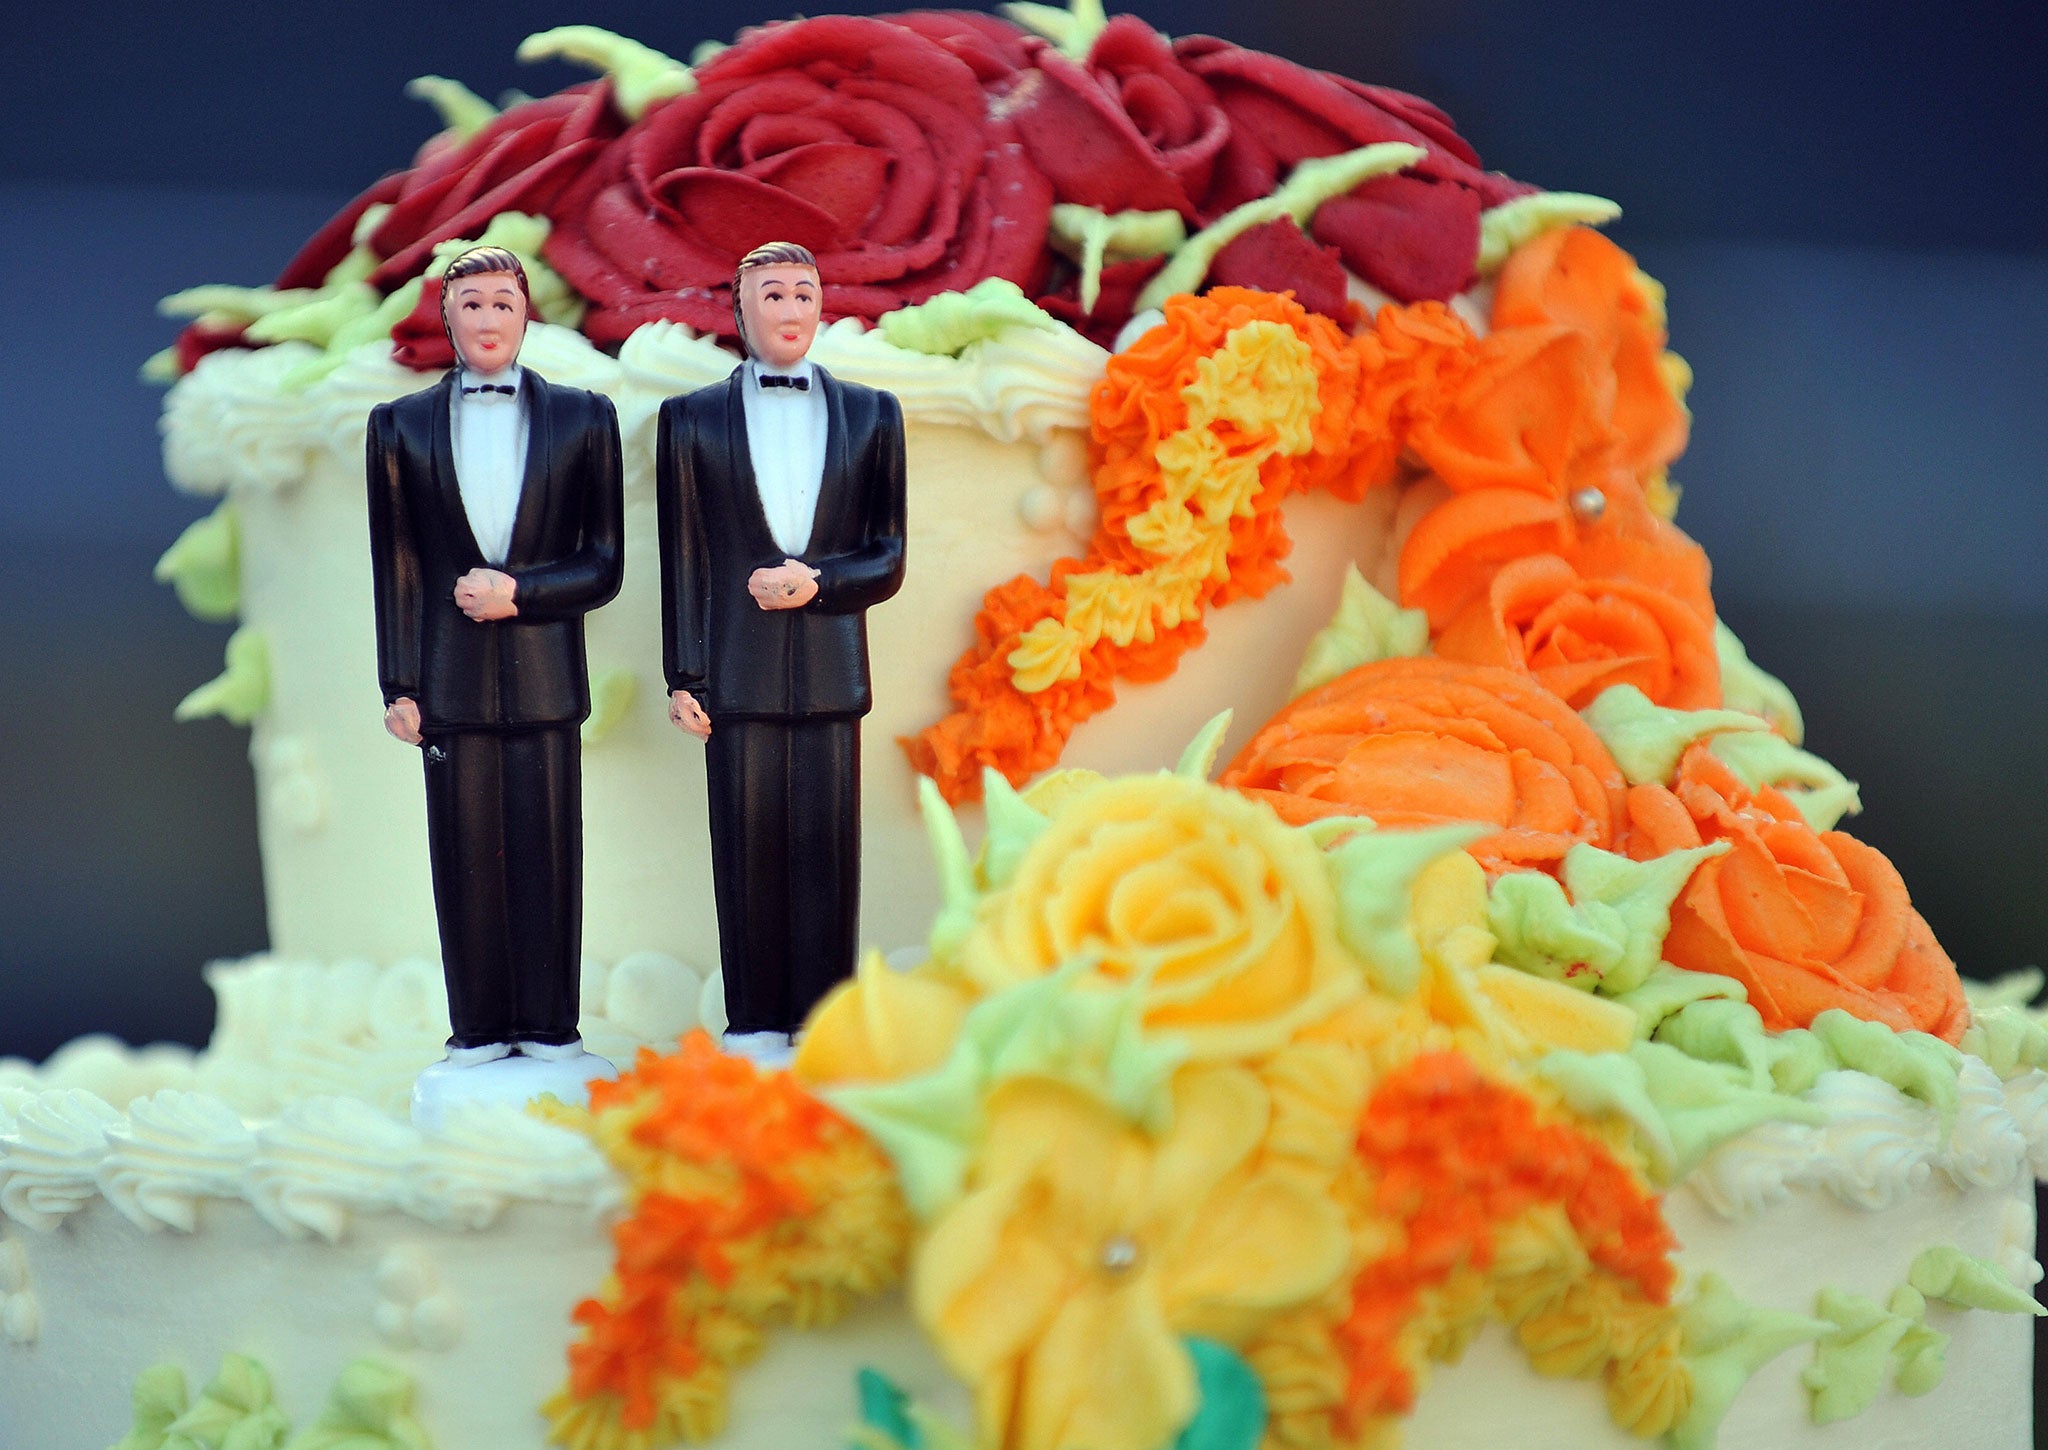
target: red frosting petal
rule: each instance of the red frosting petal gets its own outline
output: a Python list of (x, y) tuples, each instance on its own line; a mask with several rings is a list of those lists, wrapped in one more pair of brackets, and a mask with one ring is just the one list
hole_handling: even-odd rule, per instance
[(1319, 207), (1311, 224), (1316, 239), (1336, 247), (1351, 270), (1398, 301), (1448, 300), (1472, 281), (1479, 244), (1481, 201), (1478, 193), (1467, 186), (1398, 174), (1378, 178)]
[(1281, 218), (1246, 231), (1226, 245), (1213, 261), (1207, 277), (1209, 285), (1228, 285), (1273, 292), (1291, 292), (1305, 308), (1345, 322), (1349, 308), (1343, 267), (1335, 250), (1310, 240), (1291, 219)]

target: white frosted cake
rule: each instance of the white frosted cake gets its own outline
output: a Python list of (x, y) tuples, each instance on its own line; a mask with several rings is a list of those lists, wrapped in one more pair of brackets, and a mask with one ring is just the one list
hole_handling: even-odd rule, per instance
[[(1839, 828), (1855, 788), (1802, 744), (1797, 705), (1716, 620), (1704, 554), (1673, 524), (1687, 369), (1667, 348), (1662, 291), (1594, 229), (1614, 207), (1491, 174), (1427, 102), (1081, 6), (780, 23), (685, 65), (621, 38), (576, 26), (528, 41), (603, 78), (499, 113), (448, 82), (429, 85), (449, 128), (335, 219), (269, 288), (195, 289), (163, 421), (171, 479), (220, 503), (164, 561), (195, 613), (241, 620), (224, 672), (185, 706), (251, 725), (273, 950), (209, 968), (220, 1020), (204, 1052), (79, 1041), (40, 1066), (0, 1062), (0, 1445), (36, 1450), (640, 1450), (695, 1441), (736, 1450), (1337, 1450), (1337, 1446), (2018, 1447), (2030, 1442), (2035, 1176), (2048, 1169), (2048, 1025), (2017, 978), (1971, 1000), (1886, 859)], [(381, 727), (361, 472), (368, 412), (439, 375), (438, 266), (484, 238), (525, 257), (539, 312), (521, 362), (616, 403), (626, 456), (625, 588), (588, 628), (594, 712), (584, 731), (585, 1041), (627, 1071), (583, 1108), (476, 1109), (427, 1134), (406, 1122), (406, 1094), (447, 1034), (416, 763)], [(862, 970), (811, 1017), (791, 1071), (764, 1073), (714, 1047), (723, 1024), (700, 749), (665, 719), (651, 437), (660, 402), (730, 372), (730, 266), (769, 218), (818, 253), (831, 321), (811, 354), (835, 375), (896, 393), (910, 430), (907, 583), (869, 619), (876, 676), (863, 765)]]

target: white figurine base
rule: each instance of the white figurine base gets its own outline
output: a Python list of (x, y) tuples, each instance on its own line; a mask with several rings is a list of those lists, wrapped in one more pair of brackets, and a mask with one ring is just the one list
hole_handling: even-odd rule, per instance
[(576, 1048), (573, 1056), (547, 1060), (519, 1053), (465, 1066), (447, 1059), (427, 1066), (415, 1081), (411, 1102), (411, 1121), (421, 1132), (436, 1133), (444, 1127), (449, 1112), (458, 1106), (476, 1103), (521, 1106), (548, 1094), (571, 1106), (587, 1106), (589, 1082), (617, 1078), (617, 1068), (607, 1060)]

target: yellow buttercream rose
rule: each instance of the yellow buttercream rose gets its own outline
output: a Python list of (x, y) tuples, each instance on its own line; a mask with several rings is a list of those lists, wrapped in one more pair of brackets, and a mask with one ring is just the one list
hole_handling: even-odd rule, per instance
[(935, 1221), (912, 1262), (912, 1306), (950, 1366), (977, 1391), (978, 1444), (1003, 1450), (1157, 1450), (1171, 1441), (1197, 1409), (1198, 1390), (1183, 1336), (1198, 1335), (1240, 1345), (1264, 1322), (1327, 1291), (1344, 1269), (1349, 1236), (1338, 1205), (1259, 1153), (1270, 1113), (1259, 1079), (1243, 1068), (1203, 1065), (1183, 1068), (1174, 1081), (1172, 1125), (1160, 1138), (1146, 1135), (1090, 1094), (1046, 1078), (1020, 1077), (997, 1086), (986, 1104), (987, 1131), (963, 1196)]
[(1067, 963), (1086, 962), (1091, 973), (1116, 984), (1140, 983), (1145, 1025), (1181, 1035), (1196, 1058), (1247, 1057), (1270, 1051), (1364, 990), (1361, 970), (1337, 939), (1335, 896), (1328, 865), (1309, 835), (1284, 825), (1265, 807), (1197, 780), (1162, 775), (1117, 779), (1073, 791), (1019, 860), (1016, 871), (981, 903), (977, 923), (960, 948), (960, 966), (982, 991), (991, 992), (1042, 976)]

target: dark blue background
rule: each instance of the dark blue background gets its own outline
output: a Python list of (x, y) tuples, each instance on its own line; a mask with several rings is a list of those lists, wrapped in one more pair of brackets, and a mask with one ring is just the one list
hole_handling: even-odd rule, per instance
[[(1809, 744), (1863, 783), (1867, 809), (1853, 829), (1892, 855), (1940, 937), (1967, 971), (1985, 976), (2040, 959), (2048, 927), (2044, 544), (2043, 336), (2048, 336), (2048, 126), (2034, 89), (2048, 48), (2048, 13), (2036, 4), (1893, 5), (1380, 3), (1342, 7), (1281, 2), (1235, 9), (1207, 3), (1133, 7), (1164, 30), (1214, 33), (1438, 100), (1493, 166), (1548, 187), (1607, 194), (1628, 210), (1610, 231), (1670, 287), (1673, 344), (1696, 368), (1694, 445), (1674, 473), (1687, 490), (1680, 520), (1711, 552), (1720, 607), (1759, 661), (1792, 684), (1809, 716)], [(435, 130), (433, 112), (401, 95), (413, 75), (447, 74), (485, 95), (556, 89), (582, 73), (512, 60), (523, 35), (568, 20), (603, 24), (675, 54), (779, 11), (755, 4), (508, 3), (397, 8), (199, 3), (167, 7), (68, 5), (17, 22), (0, 66), (0, 647), (0, 1052), (39, 1055), (82, 1030), (202, 1041), (211, 1017), (199, 964), (265, 945), (245, 732), (215, 721), (175, 727), (169, 711), (186, 690), (217, 672), (227, 628), (194, 623), (147, 574), (159, 551), (209, 504), (174, 494), (160, 475), (156, 391), (135, 381), (136, 365), (174, 335), (155, 299), (196, 282), (264, 282), (327, 215)]]

